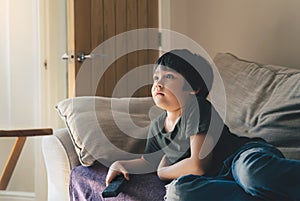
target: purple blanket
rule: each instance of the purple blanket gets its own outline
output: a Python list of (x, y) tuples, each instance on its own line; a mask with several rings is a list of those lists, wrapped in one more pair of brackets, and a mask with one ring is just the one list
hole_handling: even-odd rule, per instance
[(69, 191), (70, 189), (70, 201), (98, 201), (105, 200), (110, 201), (114, 200), (115, 201), (162, 201), (165, 194), (165, 184), (161, 181), (159, 179), (155, 173), (139, 175), (131, 175), (130, 180), (125, 184), (121, 188), (121, 192), (117, 197), (113, 198), (102, 198), (101, 194), (105, 187), (105, 179), (108, 169), (101, 164), (97, 164), (90, 167), (78, 166), (73, 169), (71, 173)]

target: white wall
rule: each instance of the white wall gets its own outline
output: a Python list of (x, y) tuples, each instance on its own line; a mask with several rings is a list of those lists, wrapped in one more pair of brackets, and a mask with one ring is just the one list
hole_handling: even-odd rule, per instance
[(0, 60), (1, 64), (0, 71), (0, 92), (1, 96), (0, 101), (0, 114), (7, 114), (5, 115), (0, 115), (0, 128), (4, 125), (9, 125), (10, 119), (9, 111), (10, 105), (10, 97), (8, 96), (3, 97), (2, 93), (3, 94), (7, 95), (10, 89), (8, 84), (9, 82), (9, 67), (8, 69), (9, 63), (8, 59), (9, 55), (9, 46), (7, 42), (7, 40), (9, 33), (9, 25), (7, 21), (5, 20), (8, 18), (9, 14), (9, 9), (8, 2), (6, 1), (1, 0), (2, 7), (1, 5), (0, 10), (0, 26), (2, 27), (0, 33)]
[[(1, 12), (0, 25), (1, 29), (0, 62), (1, 69), (0, 80), (1, 84), (0, 94), (1, 98), (0, 111), (0, 129), (26, 128), (39, 126), (40, 112), (40, 99), (39, 92), (40, 80), (39, 59), (38, 26), (38, 17), (37, 19), (38, 4), (36, 0), (27, 1), (7, 0), (1, 0)], [(35, 163), (34, 159), (35, 155), (34, 151), (35, 147), (32, 139), (28, 139), (20, 158), (7, 190), (16, 191), (23, 191), (34, 192), (34, 177)], [(0, 147), (7, 151), (12, 148), (13, 139), (0, 139)], [(1, 172), (8, 155), (8, 152), (0, 157), (1, 162)]]
[(300, 11), (299, 13), (300, 4), (300, 0), (219, 0), (170, 0), (171, 4), (170, 8), (171, 12), (171, 29), (186, 34), (206, 49), (213, 58), (217, 52), (231, 52), (242, 58), (258, 61), (264, 63), (282, 65), (298, 68), (300, 68), (300, 61), (299, 57), (300, 47)]
[[(16, 0), (0, 0), (0, 25), (1, 29), (0, 34), (0, 129), (30, 128), (39, 127), (48, 127), (57, 128), (63, 126), (57, 115), (54, 108), (55, 103), (66, 97), (66, 62), (61, 61), (61, 55), (66, 51), (66, 1), (58, 0), (28, 0), (24, 1)], [(36, 137), (27, 139), (16, 168), (8, 187), (8, 191), (0, 191), (0, 201), (24, 200), (37, 201), (43, 201), (47, 199), (47, 186), (46, 175), (43, 158), (41, 152), (41, 137)], [(0, 138), (0, 171), (2, 171), (10, 150), (14, 144), (14, 139), (6, 138)], [(47, 68), (43, 65), (46, 60)]]

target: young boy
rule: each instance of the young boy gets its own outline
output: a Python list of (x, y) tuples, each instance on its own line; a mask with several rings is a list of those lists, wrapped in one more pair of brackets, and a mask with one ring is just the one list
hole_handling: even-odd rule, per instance
[[(166, 111), (151, 123), (144, 155), (139, 159), (123, 161), (117, 161), (111, 165), (106, 178), (107, 186), (116, 175), (123, 174), (128, 181), (130, 173), (143, 173), (156, 171), (160, 179), (169, 181), (173, 180), (168, 186), (166, 200), (255, 200), (259, 199), (270, 200), (300, 200), (300, 161), (285, 159), (281, 152), (260, 138), (251, 139), (246, 137), (239, 137), (231, 133), (211, 104), (206, 98), (212, 85), (213, 73), (210, 64), (200, 56), (192, 53), (187, 50), (173, 50), (161, 56), (155, 64), (153, 74), (153, 85), (151, 91), (153, 99), (156, 105)], [(222, 125), (223, 129), (218, 134), (208, 132), (219, 132), (219, 131), (210, 127), (212, 122)], [(207, 150), (203, 149), (213, 150), (207, 154)]]

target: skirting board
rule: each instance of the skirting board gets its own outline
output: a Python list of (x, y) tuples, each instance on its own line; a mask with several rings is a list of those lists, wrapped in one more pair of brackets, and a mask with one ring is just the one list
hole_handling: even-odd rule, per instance
[(0, 200), (3, 201), (35, 201), (35, 193), (31, 192), (27, 192), (11, 191), (0, 191)]

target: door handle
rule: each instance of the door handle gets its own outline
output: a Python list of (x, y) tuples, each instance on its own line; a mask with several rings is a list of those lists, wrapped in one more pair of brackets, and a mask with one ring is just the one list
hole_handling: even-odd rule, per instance
[[(101, 54), (96, 54), (90, 55), (92, 54), (86, 55), (82, 52), (79, 52), (77, 55), (77, 60), (78, 62), (82, 62), (86, 59), (91, 59), (95, 56), (105, 57), (107, 55)], [(71, 54), (70, 58), (69, 55), (66, 53), (64, 53), (61, 58), (64, 60), (68, 60), (69, 59), (73, 60), (74, 58), (74, 54)]]
[(82, 62), (86, 59), (90, 59), (93, 57), (89, 54), (90, 55), (85, 55), (84, 53), (80, 52), (77, 54), (77, 61)]

